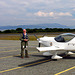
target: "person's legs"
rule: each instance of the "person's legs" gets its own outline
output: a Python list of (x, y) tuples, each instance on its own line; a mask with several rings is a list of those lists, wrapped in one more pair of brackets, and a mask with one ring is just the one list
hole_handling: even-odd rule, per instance
[(21, 49), (21, 58), (24, 58), (24, 49)]
[(29, 57), (28, 54), (28, 50), (26, 50), (26, 46), (28, 46), (28, 42), (26, 40), (25, 45), (25, 57), (29, 58), (27, 57)]
[(25, 42), (21, 42), (21, 57), (24, 58), (24, 52), (25, 46)]
[(25, 57), (28, 58), (29, 57), (28, 54), (28, 50), (25, 49)]

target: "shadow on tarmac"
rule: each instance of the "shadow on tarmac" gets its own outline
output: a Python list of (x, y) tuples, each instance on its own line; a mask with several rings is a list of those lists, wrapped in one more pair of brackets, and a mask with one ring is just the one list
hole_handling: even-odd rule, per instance
[[(48, 62), (53, 61), (55, 61), (51, 59), (51, 56), (47, 56), (39, 55), (33, 55), (31, 56), (38, 57), (44, 57), (46, 58), (42, 59), (30, 62), (19, 65), (18, 64), (19, 68), (21, 66), (26, 67), (30, 67), (42, 64)], [(60, 54), (57, 54), (63, 57), (63, 59), (75, 59), (75, 57), (69, 55), (65, 55), (64, 53)], [(58, 60), (57, 59), (57, 61), (58, 61)]]
[(64, 53), (58, 55), (64, 58), (62, 59), (75, 59), (75, 57), (74, 57), (71, 55), (67, 55)]
[[(17, 66), (21, 66), (30, 67), (42, 64), (48, 62), (52, 61), (51, 60), (51, 56), (47, 56), (49, 57), (46, 57), (43, 59), (38, 60), (27, 63), (25, 63)], [(32, 55), (38, 57), (44, 57), (42, 56), (36, 55)]]
[(63, 57), (63, 59), (71, 59), (69, 60), (74, 59), (75, 59), (75, 57), (74, 57), (70, 55)]

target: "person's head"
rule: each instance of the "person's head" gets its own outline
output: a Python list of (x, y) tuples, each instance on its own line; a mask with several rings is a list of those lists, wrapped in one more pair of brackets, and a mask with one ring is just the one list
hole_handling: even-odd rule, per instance
[(23, 29), (23, 33), (26, 33), (26, 29)]

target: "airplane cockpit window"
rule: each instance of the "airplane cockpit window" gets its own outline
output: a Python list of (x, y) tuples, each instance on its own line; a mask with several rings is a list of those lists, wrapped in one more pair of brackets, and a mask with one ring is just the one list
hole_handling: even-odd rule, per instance
[(55, 40), (58, 42), (65, 42), (64, 38), (62, 36), (58, 36), (54, 38), (56, 39)]
[(75, 35), (70, 33), (70, 34), (65, 33), (60, 35), (56, 37), (55, 36), (55, 40), (58, 42), (67, 42), (74, 38), (75, 36)]

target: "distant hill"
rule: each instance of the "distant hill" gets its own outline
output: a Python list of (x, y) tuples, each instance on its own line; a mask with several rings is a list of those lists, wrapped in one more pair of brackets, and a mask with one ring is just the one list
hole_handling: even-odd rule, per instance
[(50, 23), (48, 24), (42, 24), (30, 25), (24, 25), (12, 26), (0, 26), (0, 30), (15, 29), (20, 28), (24, 29), (25, 27), (25, 29), (30, 28), (31, 29), (38, 28), (36, 29), (40, 28), (44, 29), (45, 28), (71, 28), (65, 25), (63, 25), (56, 23)]

